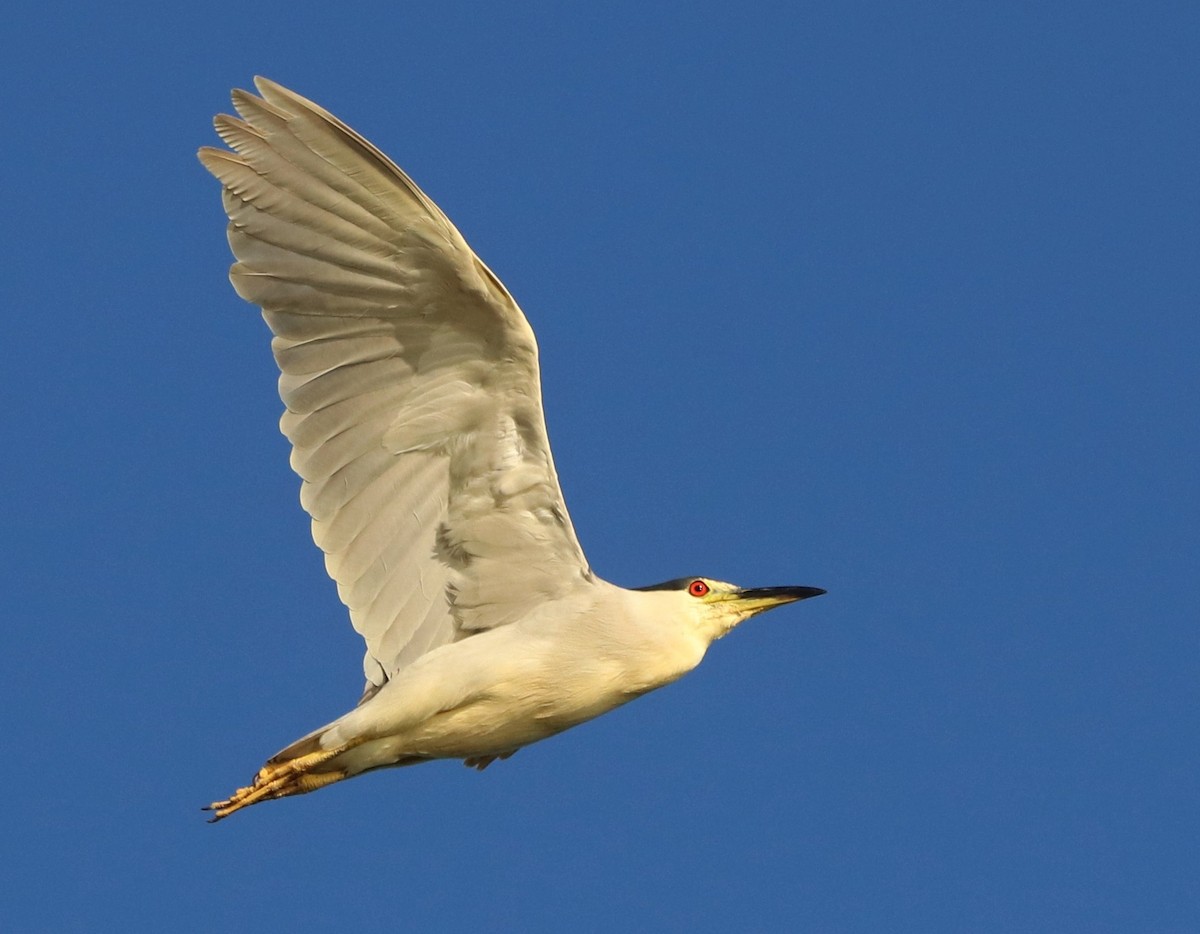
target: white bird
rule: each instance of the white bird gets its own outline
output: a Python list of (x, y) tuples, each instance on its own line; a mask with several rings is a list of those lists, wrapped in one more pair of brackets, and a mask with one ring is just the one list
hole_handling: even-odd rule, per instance
[(232, 101), (241, 118), (217, 115), (214, 126), (229, 150), (203, 147), (198, 158), (221, 181), (232, 252), (231, 282), (240, 296), (260, 307), (271, 330), (285, 412), (281, 420), (315, 537), (355, 628), (365, 639), (365, 691), (354, 709), (293, 743), (267, 761), (250, 785), (209, 806), (216, 820), (262, 800), (300, 794), (375, 769), (454, 757), (477, 769), (677, 679), (698, 665), (710, 644), (754, 613), (825, 592), (812, 587), (744, 588), (698, 576), (629, 591), (600, 579), (590, 568), (569, 519), (550, 453), (541, 401), (537, 346), (533, 332), (511, 295), (434, 203), (384, 154), (324, 109), (273, 82), (258, 78), (259, 96), (235, 89)]

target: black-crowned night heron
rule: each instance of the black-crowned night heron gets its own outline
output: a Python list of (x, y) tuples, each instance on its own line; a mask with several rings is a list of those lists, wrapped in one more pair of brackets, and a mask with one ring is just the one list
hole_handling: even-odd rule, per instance
[(216, 131), (233, 152), (203, 147), (198, 158), (221, 181), (235, 263), (229, 276), (240, 297), (261, 306), (281, 373), (282, 429), (293, 445), (292, 465), (303, 480), (301, 500), (354, 626), (366, 641), (366, 688), (356, 708), (272, 756), (249, 786), (210, 806), (216, 820), (262, 800), (303, 793), (378, 768), (456, 757), (479, 770), (525, 746), (607, 712), (694, 669), (711, 643), (753, 614), (825, 592), (808, 586), (747, 589), (697, 576), (630, 591), (601, 580), (589, 567), (567, 514), (552, 460), (541, 405), (537, 346), (533, 332), (513, 298), (434, 203), (378, 149), (320, 107), (271, 81), (257, 79), (258, 96), (234, 90), (233, 103), (241, 118), (217, 116)]

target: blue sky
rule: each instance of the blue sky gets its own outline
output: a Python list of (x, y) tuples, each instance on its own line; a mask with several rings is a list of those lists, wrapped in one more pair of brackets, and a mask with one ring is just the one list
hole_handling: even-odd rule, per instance
[[(8, 716), (0, 913), (11, 930), (229, 931), (390, 927), (413, 930), (1190, 931), (1200, 929), (1197, 830), (1200, 575), (1197, 47), (1200, 13), (1193, 3), (437, 4), (281, 4), (17, 4), (0, 45), (5, 84), (3, 330), (5, 529), (0, 697)], [(357, 699), (361, 649), (311, 542), (288, 463), (266, 326), (231, 290), (218, 189), (192, 155), (215, 138), (210, 120), (260, 72), (327, 106), (395, 158), (443, 208), (519, 300), (540, 336), (550, 435), (572, 515), (593, 567), (626, 586), (697, 572), (750, 585), (819, 584), (829, 596), (756, 619), (713, 647), (703, 666), (682, 682), (477, 774), (450, 762), (379, 774), (205, 825), (197, 808), (247, 780), (265, 757)]]

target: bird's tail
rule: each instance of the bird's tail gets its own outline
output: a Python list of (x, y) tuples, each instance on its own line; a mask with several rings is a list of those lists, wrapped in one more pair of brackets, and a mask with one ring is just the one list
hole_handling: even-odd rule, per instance
[(227, 799), (214, 802), (203, 809), (214, 813), (209, 822), (216, 822), (243, 808), (262, 801), (310, 792), (348, 777), (351, 772), (338, 765), (337, 758), (358, 743), (353, 742), (327, 749), (321, 748), (321, 739), (327, 728), (322, 728), (292, 744), (271, 758), (259, 771), (249, 786), (240, 788)]

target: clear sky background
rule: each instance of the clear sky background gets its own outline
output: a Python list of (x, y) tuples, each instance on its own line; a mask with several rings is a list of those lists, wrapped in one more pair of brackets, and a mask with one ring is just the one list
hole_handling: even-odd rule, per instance
[[(1193, 2), (439, 3), (17, 3), (1, 40), (5, 238), (0, 284), (3, 503), (0, 698), (6, 717), (0, 913), (6, 931), (888, 931), (1200, 931), (1197, 785), (1200, 687), (1200, 182), (1200, 7)], [(550, 433), (572, 516), (596, 571), (629, 586), (697, 572), (749, 585), (818, 584), (830, 595), (756, 619), (713, 647), (701, 669), (679, 683), (477, 774), (451, 762), (381, 773), (206, 825), (197, 807), (243, 784), (269, 754), (357, 700), (361, 649), (311, 542), (288, 463), (266, 326), (231, 290), (218, 187), (194, 159), (229, 91), (264, 73), (331, 109), (393, 156), (443, 208), (520, 301), (540, 337)]]

